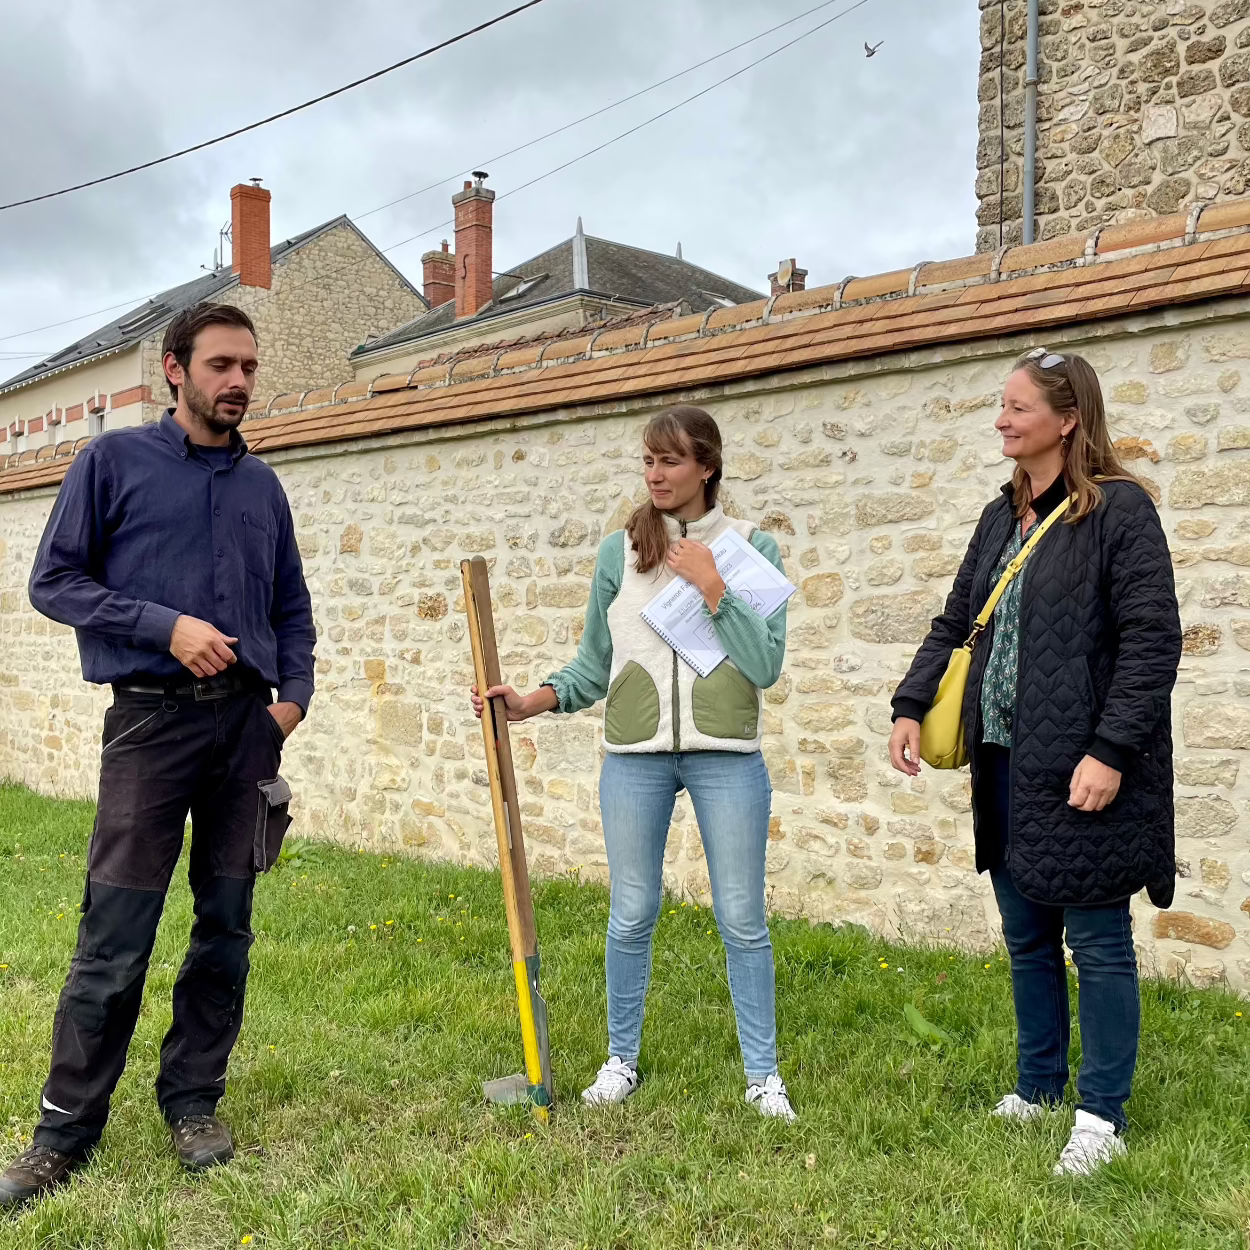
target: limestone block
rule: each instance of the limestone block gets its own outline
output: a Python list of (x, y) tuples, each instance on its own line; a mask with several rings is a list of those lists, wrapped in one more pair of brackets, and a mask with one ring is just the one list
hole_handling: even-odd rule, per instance
[(929, 495), (913, 493), (888, 493), (873, 495), (869, 494), (861, 495), (855, 500), (855, 521), (858, 528), (865, 529), (889, 523), (920, 520), (933, 514), (935, 507), (934, 500)]
[(381, 742), (419, 747), (422, 740), (422, 713), (420, 705), (409, 700), (385, 699), (379, 702), (377, 713), (377, 735)]
[(834, 573), (819, 573), (804, 579), (801, 585), (804, 600), (809, 607), (825, 607), (832, 606), (840, 602), (844, 595), (844, 584), (841, 575)]
[(1185, 706), (1183, 714), (1183, 738), (1185, 746), (1191, 748), (1236, 749), (1250, 749), (1250, 706), (1240, 702), (1221, 702), (1195, 698)]
[(1157, 912), (1153, 918), (1152, 929), (1154, 937), (1198, 944), (1216, 949), (1223, 949), (1230, 945), (1236, 935), (1235, 928), (1226, 922), (1193, 914), (1189, 912), (1168, 910)]
[(1178, 837), (1207, 839), (1225, 836), (1235, 827), (1238, 819), (1236, 808), (1226, 799), (1213, 795), (1193, 797), (1181, 797), (1176, 800), (1176, 832)]
[(935, 592), (919, 590), (897, 594), (873, 596), (861, 599), (852, 604), (850, 615), (850, 628), (852, 636), (862, 641), (880, 643), (920, 643), (927, 634), (932, 619), (942, 610), (943, 598)]
[(1209, 504), (1229, 506), (1250, 506), (1250, 461), (1235, 461), (1211, 468), (1191, 471), (1174, 476), (1168, 494), (1168, 503), (1174, 508), (1194, 508)]

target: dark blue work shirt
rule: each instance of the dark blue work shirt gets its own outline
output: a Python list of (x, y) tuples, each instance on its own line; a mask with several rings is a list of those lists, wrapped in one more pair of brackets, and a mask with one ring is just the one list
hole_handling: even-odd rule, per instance
[(313, 692), (315, 628), (287, 499), (274, 470), (251, 455), (237, 430), (228, 449), (198, 449), (167, 410), (160, 423), (98, 435), (73, 459), (46, 527), (29, 581), (29, 597), (36, 610), (76, 629), (84, 679), (94, 683), (113, 683), (144, 675), (192, 681), (191, 673), (168, 651), (174, 622), (182, 613), (206, 621), (237, 642), (233, 647), (239, 663), (306, 711)]

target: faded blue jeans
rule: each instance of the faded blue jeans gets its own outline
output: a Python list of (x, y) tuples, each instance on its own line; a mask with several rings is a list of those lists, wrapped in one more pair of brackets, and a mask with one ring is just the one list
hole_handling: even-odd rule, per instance
[(652, 965), (652, 938), (661, 905), (663, 858), (676, 797), (683, 788), (690, 794), (705, 850), (717, 923), (725, 946), (729, 984), (747, 1078), (763, 1078), (777, 1071), (774, 966), (766, 917), (764, 883), (771, 786), (761, 754), (703, 751), (682, 753), (607, 754), (600, 778), (600, 803), (610, 872), (611, 898), (606, 957), (609, 1053), (634, 1063), (639, 1056), (645, 996)]

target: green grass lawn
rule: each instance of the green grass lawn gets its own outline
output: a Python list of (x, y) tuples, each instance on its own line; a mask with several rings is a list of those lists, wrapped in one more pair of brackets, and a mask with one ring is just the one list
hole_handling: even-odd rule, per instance
[[(483, 1106), (479, 1081), (520, 1069), (521, 1051), (499, 884), (492, 874), (300, 844), (258, 887), (249, 1007), (221, 1109), (240, 1151), (233, 1165), (190, 1179), (178, 1168), (151, 1089), (190, 920), (190, 897), (180, 868), (154, 954), (145, 1005), (106, 1136), (92, 1165), (59, 1194), (0, 1223), (0, 1247), (463, 1247), (1055, 1247), (1242, 1247), (1250, 1230), (1250, 1013), (1234, 997), (1153, 982), (1143, 987), (1144, 1037), (1128, 1156), (1087, 1181), (1057, 1181), (1049, 1173), (1070, 1125), (1070, 1112), (1038, 1127), (991, 1122), (986, 1112), (1013, 1083), (1013, 1031), (1007, 966), (1001, 958), (892, 947), (857, 929), (774, 921), (782, 1068), (801, 1118), (794, 1127), (765, 1121), (746, 1105), (721, 946), (709, 911), (667, 901), (658, 934), (639, 1092), (624, 1108), (587, 1112), (576, 1097), (605, 1056), (603, 961), (607, 892), (566, 879), (536, 883), (535, 896), (551, 1022), (558, 1112), (546, 1129), (519, 1110)], [(6, 1159), (26, 1145), (45, 1071), (53, 1009), (73, 946), (92, 808), (0, 787), (0, 1148)], [(945, 1042), (920, 1040), (921, 1017), (948, 1035)]]

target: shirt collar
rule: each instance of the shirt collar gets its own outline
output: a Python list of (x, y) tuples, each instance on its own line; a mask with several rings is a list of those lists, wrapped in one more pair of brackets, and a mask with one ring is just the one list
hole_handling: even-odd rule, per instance
[[(687, 521), (685, 531), (687, 537), (697, 540), (703, 540), (723, 518), (724, 514), (721, 506), (717, 504), (702, 516), (695, 520)], [(664, 523), (667, 532), (672, 539), (680, 538), (682, 531), (682, 521), (667, 513), (663, 513)]]
[[(159, 423), (160, 432), (174, 449), (184, 457), (191, 452), (194, 446), (189, 436), (174, 418), (174, 408), (166, 409)], [(229, 436), (229, 447), (233, 464), (237, 463), (248, 451), (247, 444), (237, 429), (232, 429)]]
[(1063, 472), (1056, 479), (1038, 498), (1033, 501), (1033, 508), (1039, 520), (1044, 520), (1066, 500), (1070, 492)]

